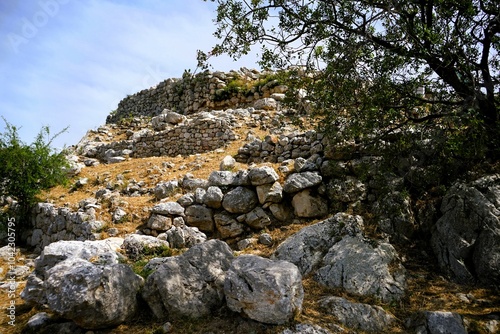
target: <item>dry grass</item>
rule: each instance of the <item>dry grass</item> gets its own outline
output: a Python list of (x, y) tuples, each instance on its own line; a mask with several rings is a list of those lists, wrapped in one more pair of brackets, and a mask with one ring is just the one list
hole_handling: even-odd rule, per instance
[[(0, 290), (0, 333), (5, 334), (9, 334), (20, 333), (21, 329), (30, 317), (37, 312), (33, 309), (25, 304), (24, 300), (21, 299), (20, 295), (26, 284), (25, 281), (15, 281), (19, 284), (13, 289), (9, 288)], [(25, 260), (28, 255), (25, 251), (17, 253), (15, 259), (15, 263), (10, 263), (2, 258), (0, 258), (1, 277), (6, 281), (7, 277), (4, 278), (11, 265), (20, 266), (25, 264)], [(15, 326), (10, 325), (9, 310), (5, 308), (10, 306), (12, 302), (14, 302), (16, 313), (15, 322)]]

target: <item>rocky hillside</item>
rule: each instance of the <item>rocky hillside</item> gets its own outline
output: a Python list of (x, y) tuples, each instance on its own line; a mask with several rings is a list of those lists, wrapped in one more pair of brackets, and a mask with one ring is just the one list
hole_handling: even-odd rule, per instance
[[(16, 255), (14, 266), (8, 245), (0, 250), (5, 285), (0, 286), (16, 298), (4, 296), (0, 300), (5, 305), (16, 302), (15, 326), (10, 326), (9, 309), (1, 319), (2, 333), (419, 333), (495, 333), (500, 331), (500, 175), (483, 173), (448, 186), (430, 188), (429, 193), (416, 197), (408, 188), (408, 178), (427, 178), (425, 167), (403, 157), (395, 169), (388, 169), (383, 157), (374, 152), (363, 151), (349, 143), (342, 146), (331, 146), (325, 135), (316, 131), (310, 117), (282, 105), (285, 89), (274, 74), (243, 70), (226, 73), (205, 73), (165, 82), (124, 99), (105, 125), (91, 131), (73, 148), (71, 186), (54, 188), (43, 195), (46, 201), (33, 208), (33, 229), (25, 236), (29, 248)], [(15, 276), (17, 286), (8, 283)]]

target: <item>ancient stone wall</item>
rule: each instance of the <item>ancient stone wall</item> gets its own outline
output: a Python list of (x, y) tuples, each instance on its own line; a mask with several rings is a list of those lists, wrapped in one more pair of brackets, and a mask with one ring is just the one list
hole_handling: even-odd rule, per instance
[(275, 136), (268, 135), (262, 140), (256, 139), (240, 148), (236, 157), (237, 162), (247, 163), (256, 162), (265, 162), (280, 163), (288, 159), (294, 159), (299, 157), (308, 158), (316, 154), (323, 155), (324, 146), (323, 141), (324, 135), (313, 130), (301, 133), (297, 132)]
[(27, 240), (28, 245), (35, 247), (34, 252), (39, 253), (46, 246), (53, 242), (61, 240), (95, 240), (95, 232), (100, 230), (104, 226), (101, 222), (96, 220), (96, 214), (95, 209), (91, 205), (83, 208), (75, 212), (68, 208), (64, 207), (57, 207), (49, 203), (38, 203), (33, 210), (33, 219), (32, 223), (33, 228)]
[[(76, 149), (77, 153), (90, 158), (96, 158), (102, 161), (113, 162), (118, 162), (126, 157), (141, 158), (155, 156), (166, 156), (187, 155), (207, 152), (223, 147), (228, 143), (237, 139), (233, 129), (236, 125), (236, 117), (228, 113), (214, 111), (200, 113), (179, 119), (177, 124), (160, 121), (165, 117), (174, 115), (182, 116), (176, 113), (167, 112), (153, 118), (146, 122), (141, 123), (143, 127), (134, 129), (135, 131), (122, 132), (128, 138), (120, 140), (114, 140), (112, 135), (108, 136), (109, 141), (103, 141), (98, 133), (88, 133), (85, 139), (78, 144)], [(116, 129), (117, 125), (107, 125), (112, 130)]]
[(148, 116), (152, 117), (160, 114), (165, 108), (186, 115), (205, 110), (213, 110), (246, 106), (251, 105), (256, 100), (269, 97), (275, 93), (283, 93), (287, 88), (280, 85), (278, 80), (274, 79), (275, 74), (271, 72), (259, 72), (255, 70), (242, 69), (238, 71), (232, 71), (228, 73), (207, 71), (193, 75), (186, 74), (180, 79), (168, 79), (153, 87), (128, 96), (119, 102), (118, 108), (107, 117), (106, 123), (115, 123), (122, 119), (140, 116)]

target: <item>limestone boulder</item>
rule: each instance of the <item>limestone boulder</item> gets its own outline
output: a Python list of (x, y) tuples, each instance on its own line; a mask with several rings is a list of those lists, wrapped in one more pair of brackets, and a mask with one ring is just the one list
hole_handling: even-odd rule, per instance
[(46, 294), (47, 304), (50, 310), (64, 318), (69, 319), (85, 329), (96, 329), (119, 325), (133, 315), (138, 308), (137, 295), (144, 282), (142, 278), (134, 273), (131, 268), (123, 264), (101, 265), (96, 265), (85, 260), (77, 258), (71, 258), (59, 263), (46, 272), (47, 278), (44, 284)]
[(500, 285), (500, 174), (484, 177), (468, 184), (460, 182), (451, 187), (443, 199), (441, 207), (442, 217), (438, 220), (432, 233), (431, 243), (441, 268), (457, 282), (470, 284), (477, 282), (488, 285)]
[(279, 178), (278, 174), (276, 172), (273, 168), (268, 166), (264, 166), (264, 167), (253, 168), (249, 169), (248, 176), (250, 181), (253, 186), (257, 186), (265, 184), (272, 184), (278, 180)]
[(209, 185), (209, 181), (204, 179), (199, 178), (195, 178), (193, 175), (188, 173), (189, 174), (186, 174), (182, 180), (181, 184), (183, 189), (190, 191), (193, 191), (198, 188), (204, 188), (206, 189)]
[(298, 232), (281, 243), (277, 248), (272, 257), (276, 259), (285, 260), (295, 264), (299, 269), (302, 275), (306, 275), (318, 268), (323, 258), (328, 252), (333, 245), (347, 235), (354, 236), (362, 233), (363, 221), (360, 216), (355, 216), (342, 213), (337, 213), (335, 216), (318, 223), (303, 228)]
[[(58, 263), (70, 258), (80, 258), (86, 260), (93, 258), (97, 258), (101, 255), (106, 255), (110, 253), (117, 254), (124, 242), (123, 238), (112, 237), (104, 240), (90, 241), (60, 241), (52, 243), (45, 247), (39, 257), (35, 258), (35, 270), (40, 273), (44, 273), (45, 272)], [(117, 255), (115, 263), (118, 263), (118, 255)]]
[(294, 173), (289, 176), (284, 183), (283, 190), (288, 193), (293, 193), (298, 192), (307, 188), (310, 188), (319, 185), (322, 181), (322, 177), (319, 173), (313, 172), (303, 172), (301, 173)]
[(179, 203), (182, 207), (186, 208), (191, 205), (195, 204), (195, 195), (192, 193), (186, 193), (177, 199), (177, 203)]
[(215, 186), (210, 186), (206, 191), (202, 199), (203, 204), (211, 208), (217, 209), (221, 207), (222, 205), (223, 196), (224, 196), (222, 191), (219, 187)]
[(236, 163), (236, 161), (232, 156), (228, 155), (224, 157), (220, 164), (220, 165), (219, 169), (222, 171), (226, 171), (231, 170), (235, 167)]
[(171, 181), (158, 183), (153, 190), (156, 199), (160, 200), (166, 198), (170, 196), (179, 188), (179, 184), (177, 180), (173, 180)]
[(202, 205), (192, 205), (187, 208), (185, 212), (186, 216), (186, 222), (189, 226), (193, 226), (198, 228), (203, 232), (213, 232), (215, 227), (213, 217), (213, 210)]
[(258, 199), (256, 193), (252, 190), (248, 188), (240, 186), (228, 192), (224, 197), (222, 204), (223, 208), (227, 211), (231, 213), (246, 213), (252, 210), (258, 203)]
[(318, 166), (312, 161), (308, 159), (307, 160), (301, 157), (295, 159), (294, 164), (294, 170), (297, 172), (316, 171), (318, 170)]
[(152, 213), (163, 215), (169, 215), (173, 216), (178, 215), (183, 215), (185, 210), (179, 203), (175, 202), (164, 202), (156, 205), (152, 207)]
[(378, 225), (381, 231), (390, 236), (391, 241), (400, 242), (405, 242), (410, 240), (417, 228), (417, 224), (411, 203), (411, 199), (409, 194), (397, 191), (392, 191), (381, 196), (373, 205), (374, 211), (378, 218)]
[(112, 215), (112, 219), (113, 223), (117, 224), (122, 223), (127, 220), (128, 214), (123, 208), (118, 207), (113, 213)]
[(148, 228), (158, 231), (164, 231), (169, 230), (172, 226), (172, 218), (162, 215), (156, 214), (152, 214), (149, 219), (147, 224)]
[(391, 325), (395, 323), (397, 320), (393, 315), (385, 311), (382, 307), (359, 303), (354, 303), (340, 297), (329, 296), (323, 298), (318, 301), (319, 306), (327, 313), (333, 315), (343, 325), (351, 329), (360, 330), (367, 332), (381, 333), (388, 332)]
[(275, 110), (277, 107), (277, 103), (275, 99), (271, 98), (265, 98), (255, 101), (254, 106), (255, 109), (260, 110)]
[(293, 208), (292, 208), (287, 205), (283, 203), (274, 203), (269, 206), (269, 209), (274, 217), (278, 220), (282, 222), (285, 222), (290, 220), (293, 216)]
[(76, 258), (87, 260), (92, 259), (94, 262), (104, 264), (119, 264), (119, 259), (123, 257), (119, 252), (124, 240), (123, 238), (107, 238), (109, 239), (94, 241), (60, 241), (52, 243), (45, 247), (40, 255), (34, 260), (35, 269), (28, 277), (25, 288), (20, 295), (28, 304), (36, 304), (41, 305), (46, 304), (46, 295), (44, 286), (44, 282), (47, 276), (47, 271), (59, 263), (67, 259)]
[(406, 275), (405, 270), (394, 247), (387, 243), (379, 243), (356, 236), (345, 236), (339, 242), (332, 246), (323, 259), (321, 266), (314, 275), (315, 280), (329, 287), (336, 288), (342, 288), (350, 293), (362, 296), (372, 296), (380, 299), (385, 302), (399, 300), (404, 296), (406, 289)]
[(196, 318), (206, 317), (224, 304), (224, 283), (226, 272), (229, 268), (234, 257), (231, 249), (225, 242), (213, 239), (196, 245), (183, 254), (175, 257), (166, 258), (163, 264), (159, 265), (156, 270), (148, 277), (142, 292), (142, 296), (157, 318), (165, 320), (168, 316), (175, 315)]
[(262, 185), (256, 187), (257, 194), (260, 204), (271, 203), (280, 203), (283, 198), (283, 188), (279, 182), (273, 182), (275, 183), (270, 183)]
[(224, 290), (228, 307), (232, 310), (243, 314), (251, 319), (268, 324), (283, 324), (289, 321), (301, 312), (304, 294), (301, 273), (296, 266), (286, 261), (272, 260), (253, 255), (240, 255), (233, 262), (227, 273), (224, 286)]
[(257, 207), (245, 215), (245, 223), (254, 229), (260, 230), (271, 224), (271, 220), (270, 218), (264, 210), (260, 207)]
[(222, 170), (220, 171), (213, 171), (210, 175), (208, 179), (208, 184), (211, 186), (228, 186), (235, 185), (237, 174), (233, 172), (226, 170)]
[(235, 219), (230, 216), (227, 212), (222, 212), (214, 215), (214, 219), (217, 231), (219, 232), (222, 239), (234, 238), (242, 234), (245, 230), (245, 225), (239, 222)]
[(464, 325), (462, 317), (456, 313), (444, 311), (424, 311), (416, 314), (408, 321), (407, 327), (415, 333), (428, 334), (464, 334), (468, 333)]
[(171, 124), (177, 124), (181, 123), (187, 119), (186, 116), (180, 114), (175, 112), (170, 111), (167, 109), (165, 109), (162, 113), (163, 116), (164, 114), (164, 121)]

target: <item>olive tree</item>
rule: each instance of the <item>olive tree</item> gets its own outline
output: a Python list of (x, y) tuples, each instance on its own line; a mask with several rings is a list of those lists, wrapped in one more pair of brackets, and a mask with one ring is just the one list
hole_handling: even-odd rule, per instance
[(199, 62), (206, 61), (211, 55), (228, 54), (236, 59), (246, 54), (255, 46), (261, 47), (261, 66), (271, 69), (287, 69), (298, 75), (291, 75), (290, 88), (305, 88), (311, 108), (334, 139), (359, 141), (365, 144), (385, 143), (396, 134), (403, 139), (402, 134), (418, 133), (419, 138), (435, 138), (433, 148), (453, 159), (499, 157), (499, 138), (500, 2), (491, 0), (375, 0), (359, 1), (331, 0), (212, 0), (217, 7), (215, 36), (221, 41), (208, 53), (199, 52)]
[(31, 209), (41, 191), (66, 182), (68, 164), (65, 150), (57, 152), (51, 148), (52, 140), (65, 130), (64, 130), (51, 137), (49, 127), (43, 127), (32, 144), (26, 144), (20, 139), (17, 128), (5, 120), (5, 131), (0, 134), (0, 193), (4, 196), (10, 196), (19, 203), (15, 215), (20, 216), (16, 225), (18, 239), (23, 231), (29, 227)]

